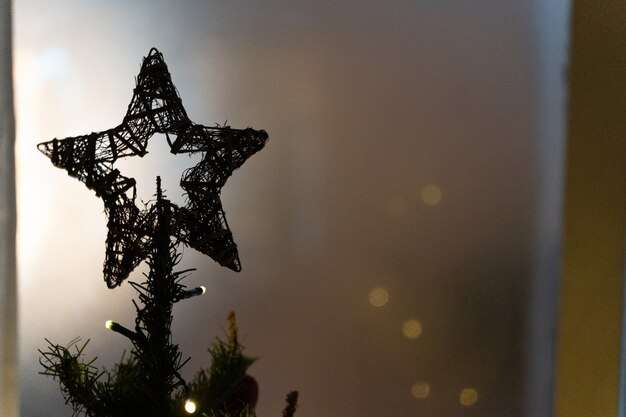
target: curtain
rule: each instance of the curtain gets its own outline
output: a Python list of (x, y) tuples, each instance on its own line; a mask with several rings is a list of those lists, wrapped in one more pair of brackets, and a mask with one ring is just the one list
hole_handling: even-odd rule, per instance
[(13, 108), (12, 71), (12, 43), (11, 0), (0, 0), (0, 414), (4, 417), (16, 417), (18, 413), (17, 376), (18, 375), (17, 346), (16, 258), (15, 247), (16, 219), (14, 146), (15, 128)]

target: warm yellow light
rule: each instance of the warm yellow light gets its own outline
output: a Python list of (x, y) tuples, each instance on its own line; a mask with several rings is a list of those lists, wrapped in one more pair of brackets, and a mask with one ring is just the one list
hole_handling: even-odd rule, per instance
[(466, 388), (461, 391), (459, 398), (460, 403), (463, 405), (468, 407), (474, 405), (478, 400), (478, 392), (476, 389), (472, 388)]
[(414, 319), (411, 319), (404, 322), (402, 329), (404, 336), (410, 339), (417, 339), (421, 335), (422, 331), (422, 325), (419, 321)]
[(430, 390), (430, 386), (427, 382), (423, 381), (421, 381), (413, 384), (411, 388), (411, 392), (414, 397), (418, 399), (423, 399), (429, 396)]
[(389, 300), (389, 295), (386, 289), (379, 287), (377, 287), (370, 290), (368, 298), (369, 298), (369, 302), (372, 306), (377, 307), (381, 307), (387, 304)]
[(204, 286), (200, 286), (202, 293), (203, 294), (207, 293), (206, 292), (206, 287)]
[(111, 320), (107, 320), (105, 323), (105, 327), (110, 330), (111, 329), (112, 329), (114, 322)]
[(186, 412), (190, 414), (191, 414), (195, 413), (196, 409), (196, 405), (194, 401), (187, 399), (184, 406)]
[(442, 190), (437, 186), (433, 184), (428, 184), (422, 188), (421, 193), (421, 199), (424, 204), (432, 206), (439, 204), (442, 198)]
[(406, 199), (402, 197), (396, 197), (388, 202), (387, 210), (389, 214), (393, 217), (398, 219), (404, 217), (408, 213), (409, 209), (409, 205)]

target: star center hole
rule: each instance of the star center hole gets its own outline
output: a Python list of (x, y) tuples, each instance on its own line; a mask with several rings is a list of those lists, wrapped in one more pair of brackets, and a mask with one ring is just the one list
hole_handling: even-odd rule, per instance
[(148, 140), (147, 149), (147, 154), (142, 157), (128, 157), (119, 159), (114, 166), (126, 177), (134, 178), (136, 182), (137, 199), (136, 203), (139, 208), (143, 208), (143, 203), (156, 199), (156, 177), (161, 176), (161, 187), (166, 198), (180, 207), (185, 205), (186, 197), (183, 190), (180, 186), (180, 181), (183, 171), (194, 166), (200, 162), (202, 153), (186, 154), (172, 154), (164, 134), (156, 134)]

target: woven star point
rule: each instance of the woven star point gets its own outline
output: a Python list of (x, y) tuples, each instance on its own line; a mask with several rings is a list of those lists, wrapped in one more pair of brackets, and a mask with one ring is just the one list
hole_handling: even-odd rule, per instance
[(114, 165), (119, 158), (146, 155), (149, 139), (156, 133), (165, 134), (172, 153), (201, 153), (201, 162), (183, 172), (180, 184), (187, 195), (187, 202), (183, 208), (170, 203), (172, 224), (170, 226), (171, 234), (185, 244), (211, 257), (218, 263), (235, 271), (242, 270), (239, 255), (220, 200), (220, 192), (229, 176), (252, 155), (264, 147), (268, 137), (264, 130), (234, 129), (228, 126), (208, 127), (192, 122), (187, 115), (162, 55), (156, 48), (152, 48), (143, 61), (128, 110), (120, 125), (104, 131), (40, 143), (37, 148), (52, 160), (53, 165), (64, 169), (92, 189), (104, 202), (108, 230), (103, 271), (105, 280), (110, 289), (121, 284), (141, 261), (146, 258), (154, 233), (154, 220), (149, 209), (139, 209), (136, 204), (136, 180), (124, 176)]

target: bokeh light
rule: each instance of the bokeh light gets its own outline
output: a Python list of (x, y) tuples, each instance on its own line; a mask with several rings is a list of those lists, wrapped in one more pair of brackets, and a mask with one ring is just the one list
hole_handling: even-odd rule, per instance
[(420, 382), (415, 382), (411, 387), (411, 392), (414, 397), (418, 399), (424, 399), (428, 397), (430, 393), (430, 388), (431, 390), (429, 383), (424, 381), (418, 381)]
[(186, 412), (190, 414), (191, 414), (195, 413), (196, 409), (196, 404), (191, 400), (186, 400), (184, 407)]
[(438, 205), (441, 201), (443, 194), (441, 188), (436, 185), (432, 184), (428, 184), (422, 188), (421, 193), (421, 199), (424, 204), (431, 206)]
[(479, 397), (478, 392), (476, 389), (472, 388), (466, 388), (461, 391), (461, 392), (459, 396), (459, 400), (462, 405), (468, 407), (473, 405), (477, 402)]
[(413, 319), (405, 321), (402, 327), (402, 331), (405, 337), (412, 339), (417, 339), (421, 334), (423, 329), (420, 321)]
[(395, 218), (399, 219), (407, 215), (409, 208), (409, 204), (405, 198), (399, 196), (394, 198), (393, 198), (388, 202), (387, 209), (389, 215)]
[(372, 306), (377, 307), (381, 307), (387, 304), (389, 300), (389, 294), (387, 290), (381, 287), (377, 287), (370, 290), (369, 295), (369, 302)]

